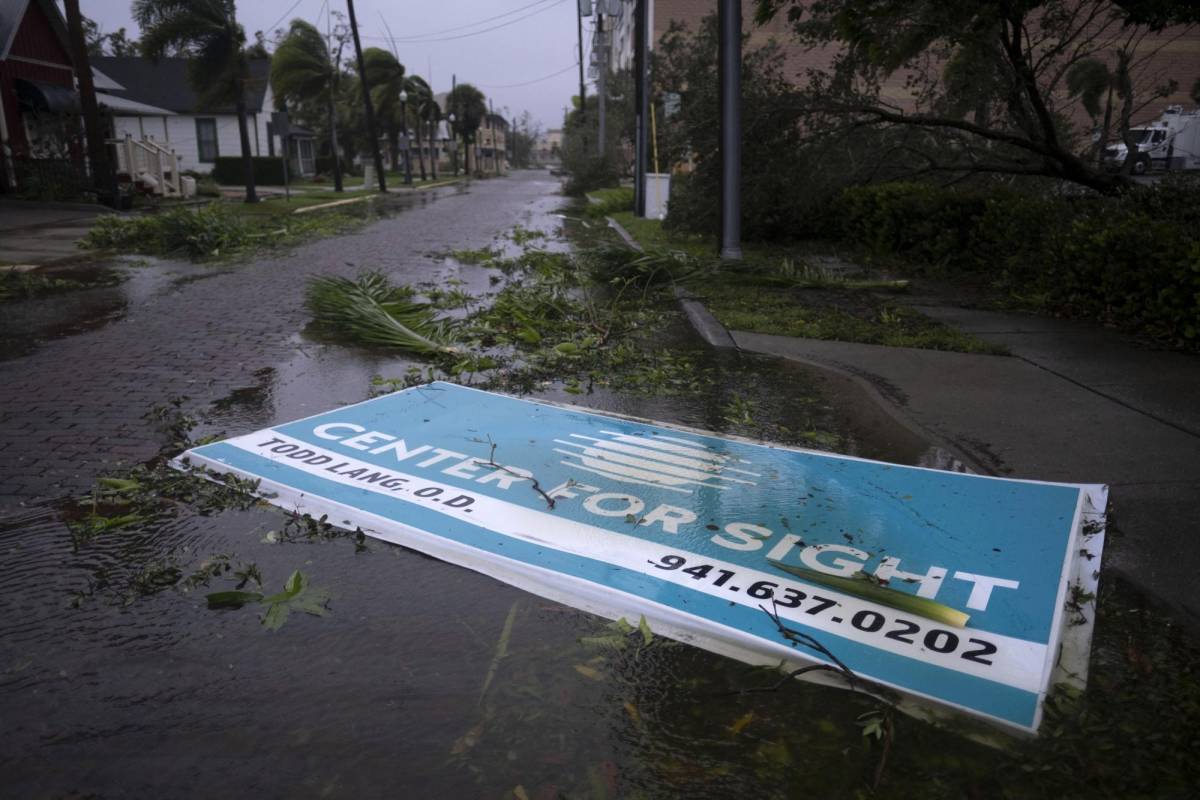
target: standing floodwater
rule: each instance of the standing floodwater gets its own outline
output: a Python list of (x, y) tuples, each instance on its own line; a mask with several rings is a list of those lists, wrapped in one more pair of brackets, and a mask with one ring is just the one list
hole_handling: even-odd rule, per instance
[[(201, 493), (109, 530), (101, 523), (118, 512), (83, 500), (97, 479), (211, 433), (240, 434), (356, 401), (420, 363), (311, 336), (302, 300), (304, 276), (315, 271), (351, 276), (370, 266), (404, 282), (486, 294), (494, 271), (447, 254), (507, 245), (493, 238), (519, 226), (552, 234), (559, 230), (557, 184), (540, 173), (451, 191), (353, 234), (300, 247), (292, 254), (224, 268), (200, 280), (174, 282), (179, 265), (137, 264), (122, 268), (147, 271), (103, 292), (139, 292), (118, 314), (87, 330), (46, 333), (3, 363), (0, 452), (5, 512), (0, 528), (0, 716), (0, 794), (16, 797), (523, 797), (869, 797), (938, 797), (1123, 796), (1193, 774), (1190, 743), (1196, 720), (1195, 647), (1164, 617), (1111, 578), (1104, 581), (1090, 691), (1085, 698), (1053, 697), (1042, 741), (995, 751), (890, 712), (875, 699), (794, 682), (775, 688), (780, 677), (650, 634), (533, 597), (476, 573), (266, 508)], [(770, 359), (714, 352), (696, 343), (669, 309), (657, 343), (661, 358), (618, 387), (537, 383), (535, 397), (902, 463), (954, 468), (953, 460), (892, 420), (844, 378)], [(209, 610), (206, 594), (239, 587), (278, 594), (295, 571), (331, 595), (325, 617), (293, 611), (278, 630), (265, 629), (259, 608)], [(694, 391), (662, 377), (680, 374), (705, 376)]]

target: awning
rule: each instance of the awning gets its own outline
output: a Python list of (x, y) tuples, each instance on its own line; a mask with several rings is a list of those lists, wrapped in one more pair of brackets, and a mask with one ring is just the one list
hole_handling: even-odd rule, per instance
[(55, 84), (18, 78), (15, 82), (19, 106), (26, 110), (56, 114), (76, 114), (80, 112), (79, 96), (71, 88)]

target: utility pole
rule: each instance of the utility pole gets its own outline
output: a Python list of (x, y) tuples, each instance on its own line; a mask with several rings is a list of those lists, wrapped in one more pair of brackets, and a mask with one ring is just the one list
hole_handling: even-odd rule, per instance
[(586, 96), (584, 70), (583, 32), (582, 19), (583, 15), (582, 8), (582, 2), (577, 2), (577, 21), (578, 43), (579, 67), (579, 98), (580, 102), (579, 113), (579, 118), (581, 126), (586, 119)]
[(407, 123), (406, 105), (407, 101), (407, 91), (402, 89), (400, 93), (401, 119), (401, 131), (403, 146), (405, 175), (404, 176), (404, 184), (408, 186), (412, 186), (411, 155), (411, 146), (409, 142)]
[(68, 25), (68, 31), (79, 88), (87, 142), (88, 159), (91, 167), (93, 184), (101, 198), (111, 195), (111, 203), (115, 206), (116, 202), (114, 177), (110, 169), (104, 134), (101, 128), (99, 112), (83, 29), (79, 0), (65, 0), (65, 8)]
[[(332, 57), (332, 69), (327, 106), (330, 128), (330, 141), (334, 182), (334, 191), (339, 193), (344, 191), (337, 132), (335, 96), (340, 79), (341, 55), (345, 40), (343, 32), (339, 34), (339, 46), (333, 56), (332, 39), (331, 12), (330, 4), (326, 2), (327, 47)], [(287, 157), (285, 151), (285, 163)]]
[(492, 98), (488, 98), (489, 102), (490, 120), (489, 120), (492, 131), (491, 141), (492, 143), (492, 152), (494, 172), (498, 177), (500, 174), (499, 153), (497, 138), (499, 129), (497, 125), (496, 118), (494, 111), (494, 103)]
[(741, 149), (742, 129), (741, 106), (741, 0), (718, 0), (720, 112), (721, 206), (720, 257), (725, 260), (741, 260)]
[(605, 102), (606, 98), (607, 54), (603, 39), (604, 30), (603, 23), (603, 17), (598, 8), (596, 16), (597, 23), (596, 36), (593, 47), (598, 49), (598, 70), (597, 91), (598, 113), (598, 135), (597, 152), (602, 159), (606, 153), (606, 115)]
[(437, 107), (433, 85), (431, 58), (427, 61), (427, 76), (430, 93), (427, 118), (431, 156), (431, 177), (435, 182), (438, 178), (438, 164), (440, 152), (440, 146), (437, 139), (437, 125), (435, 108)]
[(361, 83), (368, 135), (371, 144), (375, 168), (378, 178), (378, 186), (381, 193), (387, 193), (386, 181), (377, 133), (373, 106), (370, 94), (370, 87), (366, 76), (362, 50), (356, 19), (353, 0), (347, 0), (348, 14), (356, 53), (356, 57)]
[(646, 199), (649, 99), (648, 29), (648, 0), (636, 0), (634, 27), (634, 60), (636, 119), (635, 144), (635, 216), (646, 217)]
[(452, 74), (452, 89), (447, 102), (452, 148), (452, 167), (454, 176), (458, 176), (458, 151), (457, 134), (455, 128), (457, 116), (454, 111), (452, 103), (456, 100), (456, 74)]

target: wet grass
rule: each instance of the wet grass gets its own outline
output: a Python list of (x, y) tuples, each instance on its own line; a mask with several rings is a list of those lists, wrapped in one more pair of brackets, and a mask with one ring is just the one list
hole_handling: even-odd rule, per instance
[(718, 281), (697, 290), (697, 294), (723, 325), (730, 329), (805, 338), (972, 353), (1003, 355), (1008, 353), (1006, 348), (986, 342), (928, 317), (891, 299), (884, 300), (864, 292), (832, 287), (821, 290), (795, 289), (758, 285), (748, 281)]
[(590, 218), (602, 218), (608, 215), (628, 211), (631, 217), (634, 203), (634, 191), (632, 187), (614, 187), (587, 192), (588, 205), (584, 207), (584, 215)]
[(186, 257), (196, 261), (230, 260), (253, 254), (292, 246), (304, 241), (345, 233), (385, 214), (388, 200), (363, 192), (361, 202), (300, 214), (292, 213), (298, 209), (330, 202), (337, 196), (323, 193), (319, 196), (298, 196), (294, 203), (272, 200), (253, 205), (221, 201), (198, 207), (182, 207), (147, 215), (129, 217), (101, 216), (80, 244), (83, 249), (148, 255)]
[[(849, 276), (831, 272), (808, 262), (805, 255), (780, 246), (749, 245), (743, 263), (719, 265), (700, 279), (686, 282), (687, 289), (701, 299), (722, 324), (730, 329), (794, 337), (972, 353), (1007, 354), (1007, 350), (938, 322), (903, 304), (901, 295), (907, 290), (907, 283), (862, 275)], [(659, 221), (637, 218), (628, 213), (613, 216), (645, 248), (679, 250), (698, 260), (715, 263), (709, 242), (698, 236), (665, 231)]]
[(90, 288), (114, 286), (122, 282), (123, 278), (119, 273), (110, 270), (83, 270), (57, 271), (0, 271), (0, 303), (11, 301), (22, 300)]

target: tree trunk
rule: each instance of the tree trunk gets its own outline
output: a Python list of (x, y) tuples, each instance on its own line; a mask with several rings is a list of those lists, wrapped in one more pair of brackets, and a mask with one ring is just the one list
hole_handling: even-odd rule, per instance
[(438, 177), (438, 172), (439, 148), (437, 138), (437, 123), (430, 119), (429, 124), (429, 140), (431, 147), (431, 171), (432, 179), (436, 181)]
[[(237, 115), (246, 192), (245, 203), (251, 203), (259, 202), (256, 190), (252, 156), (246, 114), (246, 107), (243, 82), (240, 78), (236, 94), (235, 109)], [(288, 158), (287, 148), (285, 140), (284, 159)]]
[(420, 178), (422, 182), (426, 181), (425, 155), (424, 154), (421, 131), (422, 129), (422, 122), (418, 116), (415, 126), (415, 132), (416, 144), (418, 155)]
[(330, 91), (327, 100), (327, 110), (330, 133), (331, 154), (333, 166), (334, 188), (335, 192), (343, 192), (343, 182), (338, 145), (336, 122), (336, 113), (332, 91)]
[(391, 167), (393, 171), (400, 171), (399, 152), (399, 131), (394, 121), (389, 121), (387, 133)]
[[(101, 197), (112, 195), (112, 204), (116, 205), (114, 176), (110, 169), (107, 149), (89, 63), (78, 0), (65, 0), (65, 8), (72, 54), (75, 61), (89, 158), (94, 186)], [(6, 169), (3, 163), (3, 154), (0, 154), (0, 170)], [(172, 163), (172, 172), (177, 172), (178, 166)], [(0, 175), (0, 182), (7, 182), (6, 178)]]

